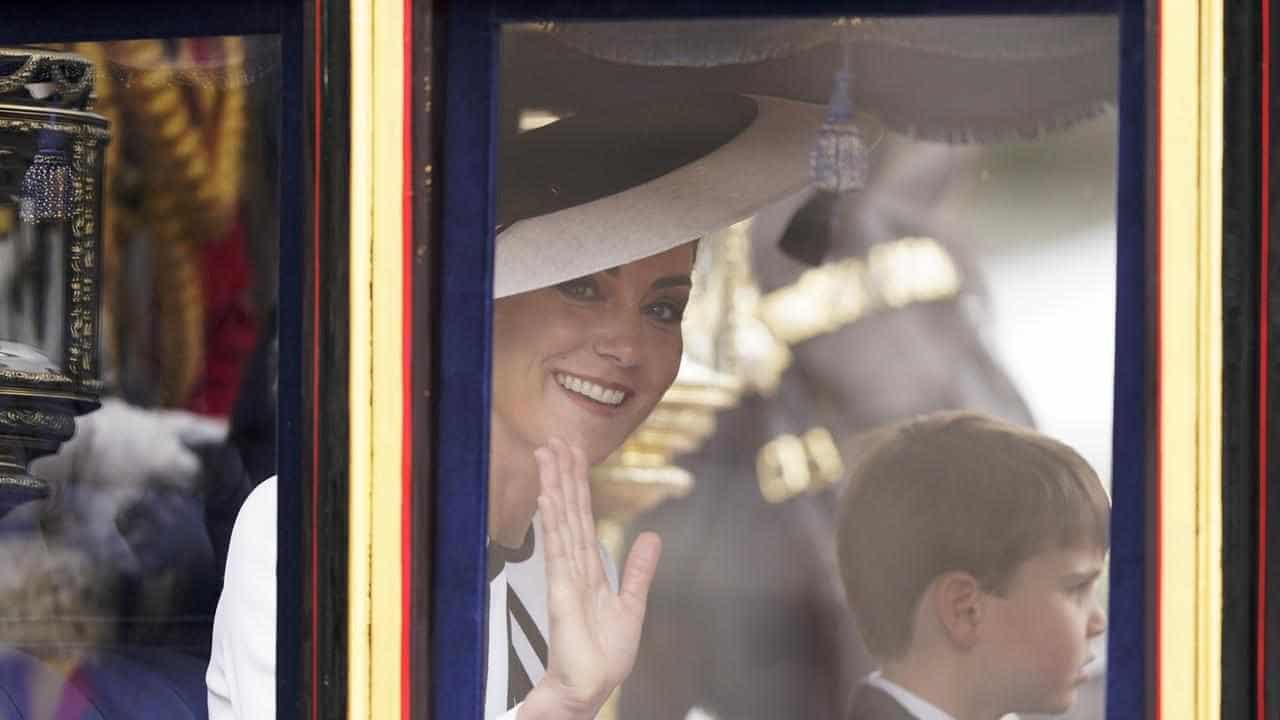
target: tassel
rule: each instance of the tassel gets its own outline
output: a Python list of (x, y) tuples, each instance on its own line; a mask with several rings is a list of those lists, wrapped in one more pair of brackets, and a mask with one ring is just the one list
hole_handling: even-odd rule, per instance
[(847, 38), (843, 43), (843, 66), (836, 74), (826, 120), (817, 133), (815, 145), (811, 153), (811, 175), (818, 192), (792, 217), (779, 243), (780, 250), (794, 259), (815, 266), (822, 263), (834, 243), (832, 235), (833, 212), (840, 194), (862, 189), (866, 186), (870, 166), (867, 140), (855, 122), (849, 87), (851, 77), (849, 44)]
[(827, 119), (818, 131), (815, 146), (811, 154), (811, 171), (815, 185), (821, 190), (831, 192), (845, 192), (865, 188), (869, 170), (868, 148), (861, 130), (853, 121), (852, 105), (849, 96), (849, 69), (845, 66), (836, 75), (835, 87), (829, 105)]
[(41, 131), (37, 136), (38, 150), (22, 181), (19, 216), (22, 221), (28, 223), (62, 222), (70, 219), (71, 170), (65, 150), (66, 138), (64, 134), (50, 131)]

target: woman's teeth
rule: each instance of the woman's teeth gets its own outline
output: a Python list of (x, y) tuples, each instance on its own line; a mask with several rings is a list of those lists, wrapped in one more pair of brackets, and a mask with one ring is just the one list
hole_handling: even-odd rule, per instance
[(601, 403), (615, 406), (620, 404), (627, 394), (622, 391), (605, 388), (595, 383), (570, 375), (560, 373), (555, 375), (556, 382), (566, 389), (584, 396)]

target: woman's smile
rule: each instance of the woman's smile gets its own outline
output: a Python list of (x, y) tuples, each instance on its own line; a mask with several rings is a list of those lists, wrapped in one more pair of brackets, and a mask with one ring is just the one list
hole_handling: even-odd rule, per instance
[(558, 385), (576, 399), (586, 399), (590, 402), (589, 409), (596, 410), (612, 410), (617, 408), (633, 395), (632, 391), (624, 386), (596, 380), (590, 378), (561, 371), (556, 371), (553, 376)]

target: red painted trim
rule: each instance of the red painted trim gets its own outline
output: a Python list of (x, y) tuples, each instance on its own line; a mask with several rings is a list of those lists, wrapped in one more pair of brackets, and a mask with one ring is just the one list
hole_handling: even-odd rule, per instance
[(413, 174), (412, 92), (413, 84), (413, 0), (403, 0), (403, 86), (402, 109), (403, 135), (402, 160), (402, 240), (403, 244), (402, 277), (402, 507), (401, 626), (401, 719), (411, 719), (411, 605), (413, 570), (413, 491), (412, 482), (413, 440), (412, 423), (413, 375), (412, 368), (413, 346)]
[(1256, 632), (1257, 638), (1256, 673), (1257, 719), (1263, 720), (1267, 717), (1265, 672), (1267, 664), (1266, 642), (1267, 592), (1266, 574), (1267, 564), (1268, 491), (1267, 484), (1268, 392), (1269, 258), (1270, 214), (1269, 198), (1270, 192), (1270, 32), (1271, 28), (1270, 1), (1263, 0), (1262, 5), (1261, 40), (1261, 73), (1260, 112), (1261, 121), (1260, 224), (1260, 262), (1258, 398), (1259, 404), (1258, 436), (1259, 440), (1258, 463), (1258, 546)]
[(1164, 363), (1162, 348), (1163, 329), (1161, 289), (1162, 285), (1161, 271), (1163, 234), (1162, 217), (1165, 190), (1162, 173), (1163, 160), (1161, 150), (1163, 120), (1160, 106), (1161, 98), (1161, 74), (1164, 39), (1160, 18), (1162, 2), (1155, 5), (1156, 27), (1161, 29), (1156, 32), (1153, 81), (1155, 106), (1154, 119), (1154, 169), (1156, 180), (1153, 227), (1155, 240), (1153, 253), (1154, 267), (1154, 360), (1155, 374), (1154, 383), (1156, 396), (1154, 425), (1153, 492), (1153, 549), (1154, 565), (1152, 599), (1154, 605), (1153, 620), (1152, 696), (1153, 718), (1159, 720), (1162, 716), (1161, 679), (1161, 661), (1163, 622), (1161, 609), (1164, 554), (1162, 550), (1163, 517), (1162, 464), (1164, 441), (1162, 430), (1163, 407)]
[(323, 102), (322, 35), (324, 0), (315, 0), (314, 21), (314, 76), (314, 112), (312, 145), (313, 195), (312, 209), (313, 277), (312, 404), (312, 445), (310, 529), (311, 605), (310, 691), (311, 699), (309, 713), (311, 720), (318, 720), (318, 639), (318, 608), (319, 594), (318, 547), (315, 532), (320, 527), (318, 515), (320, 426), (320, 372), (319, 365), (321, 334), (320, 321), (321, 294), (320, 290), (321, 270), (321, 167), (322, 163), (321, 142), (321, 123)]

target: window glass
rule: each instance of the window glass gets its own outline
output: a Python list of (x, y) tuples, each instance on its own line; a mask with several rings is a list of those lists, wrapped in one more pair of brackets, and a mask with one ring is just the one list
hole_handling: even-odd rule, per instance
[[(583, 449), (606, 576), (621, 572), (629, 548), (655, 530), (663, 540), (632, 671), (601, 711), (613, 719), (843, 717), (870, 693), (910, 707), (928, 701), (960, 717), (972, 709), (916, 676), (927, 663), (978, 652), (986, 672), (967, 671), (966, 697), (979, 708), (1030, 716), (1103, 717), (1105, 688), (1105, 557), (1110, 485), (1116, 254), (1117, 22), (1110, 16), (514, 24), (504, 28), (499, 83), (489, 546), (491, 570), (487, 718), (513, 705), (544, 680), (555, 647), (547, 607), (547, 485), (532, 452), (558, 438)], [(865, 588), (893, 582), (895, 600)], [(669, 317), (683, 318), (675, 339)]]
[(78, 717), (94, 708), (108, 717), (204, 717), (212, 628), (233, 520), (250, 490), (275, 470), (275, 320), (278, 236), (279, 41), (273, 36), (245, 36), (90, 42), (0, 49), (0, 459), (0, 716)]

